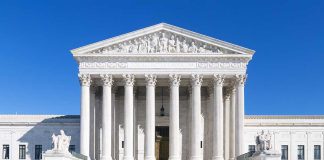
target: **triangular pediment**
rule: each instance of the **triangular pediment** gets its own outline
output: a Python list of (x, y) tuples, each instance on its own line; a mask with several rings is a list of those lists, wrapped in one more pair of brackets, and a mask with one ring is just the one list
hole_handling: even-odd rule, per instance
[(144, 54), (165, 53), (169, 54), (176, 53), (180, 53), (197, 54), (201, 53), (218, 54), (245, 54), (250, 55), (254, 54), (254, 51), (243, 47), (219, 40), (203, 35), (184, 29), (163, 23), (156, 25), (135, 31), (102, 41), (72, 50), (73, 55), (100, 55), (123, 54)]

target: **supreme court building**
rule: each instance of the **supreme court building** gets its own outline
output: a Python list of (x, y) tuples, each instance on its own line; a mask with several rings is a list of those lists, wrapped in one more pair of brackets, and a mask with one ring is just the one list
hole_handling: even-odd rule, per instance
[(244, 136), (244, 89), (247, 76), (247, 66), (255, 51), (168, 24), (162, 23), (156, 25), (88, 45), (75, 49), (71, 51), (79, 67), (79, 76), (81, 88), (80, 141), (80, 153), (89, 157), (104, 160), (118, 159), (123, 160), (143, 159), (148, 160), (158, 159), (181, 160), (223, 160), (226, 155), (228, 159), (233, 159), (237, 156), (243, 154)]

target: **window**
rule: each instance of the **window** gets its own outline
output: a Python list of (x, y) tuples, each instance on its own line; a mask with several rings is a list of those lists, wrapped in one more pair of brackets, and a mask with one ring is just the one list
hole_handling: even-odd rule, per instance
[(247, 151), (251, 152), (255, 152), (255, 145), (249, 145), (248, 148), (249, 150)]
[(75, 152), (75, 145), (69, 145), (69, 151), (70, 153)]
[(255, 152), (255, 145), (248, 145), (248, 147), (249, 155), (252, 156)]
[(19, 159), (26, 159), (26, 145), (19, 145)]
[(304, 145), (298, 145), (298, 160), (304, 160)]
[(321, 160), (321, 146), (319, 145), (314, 145), (314, 160)]
[(3, 145), (2, 159), (9, 159), (9, 145)]
[(288, 160), (288, 145), (281, 145), (281, 152), (282, 156), (281, 154), (281, 160)]
[(35, 145), (35, 159), (40, 160), (38, 159), (42, 159), (42, 145)]

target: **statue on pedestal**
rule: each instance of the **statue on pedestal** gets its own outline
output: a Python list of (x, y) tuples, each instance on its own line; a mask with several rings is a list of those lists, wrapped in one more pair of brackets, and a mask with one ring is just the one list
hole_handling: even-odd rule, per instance
[(256, 145), (256, 150), (254, 154), (251, 156), (252, 160), (280, 160), (281, 154), (281, 153), (277, 151), (272, 148), (271, 139), (272, 136), (270, 132), (268, 131), (266, 134), (262, 129), (261, 133), (257, 133), (257, 135), (255, 139)]
[(263, 151), (272, 149), (271, 140), (271, 136), (270, 132), (266, 133), (262, 130), (261, 133), (256, 136), (256, 151), (261, 151), (261, 152)]
[(52, 136), (52, 141), (53, 147), (52, 149), (53, 151), (62, 152), (68, 153), (69, 151), (69, 147), (71, 139), (71, 136), (67, 136), (63, 130), (60, 130), (60, 134), (62, 135), (57, 135), (57, 137), (54, 133)]

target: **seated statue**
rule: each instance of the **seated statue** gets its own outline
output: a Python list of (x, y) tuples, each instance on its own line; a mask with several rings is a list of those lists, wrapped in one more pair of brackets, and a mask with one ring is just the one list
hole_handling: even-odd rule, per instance
[(61, 135), (57, 135), (57, 137), (54, 133), (52, 136), (52, 142), (53, 146), (52, 150), (55, 151), (60, 152), (69, 153), (69, 147), (71, 139), (71, 136), (67, 136), (63, 130), (60, 130)]
[(272, 148), (271, 143), (271, 135), (268, 131), (268, 133), (265, 133), (262, 129), (261, 133), (256, 136), (256, 151), (260, 151), (262, 152), (268, 150), (270, 150)]

